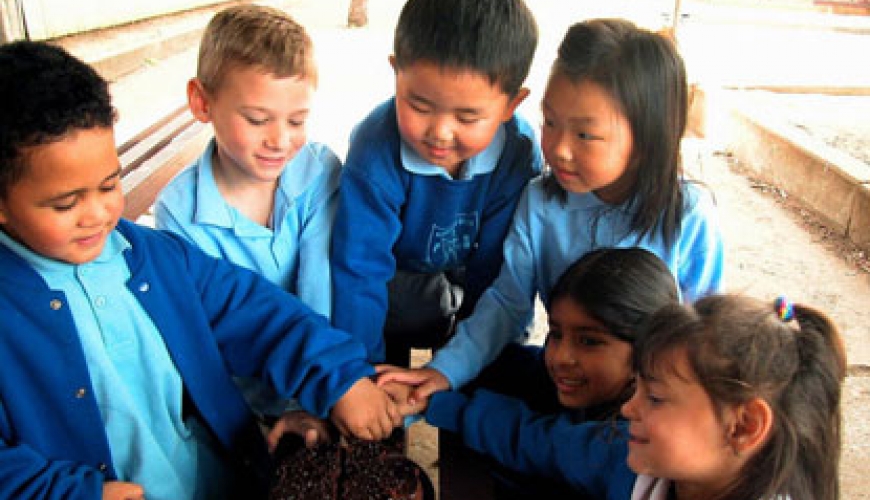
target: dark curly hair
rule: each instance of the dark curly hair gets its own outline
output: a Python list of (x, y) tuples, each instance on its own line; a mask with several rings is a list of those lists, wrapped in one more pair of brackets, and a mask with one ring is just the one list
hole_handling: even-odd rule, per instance
[(0, 46), (0, 138), (0, 197), (5, 197), (9, 190), (26, 172), (27, 164), (25, 149), (54, 142), (65, 137), (72, 131), (99, 127), (108, 128), (114, 125), (116, 114), (112, 105), (107, 83), (94, 69), (61, 48), (44, 42), (20, 41)]

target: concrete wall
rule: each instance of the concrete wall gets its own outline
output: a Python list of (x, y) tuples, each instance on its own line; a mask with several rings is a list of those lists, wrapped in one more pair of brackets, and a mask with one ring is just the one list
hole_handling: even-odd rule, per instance
[(863, 248), (870, 250), (870, 171), (864, 163), (805, 134), (793, 127), (778, 121), (761, 109), (738, 100), (732, 101), (725, 128), (725, 145), (742, 165), (748, 167), (763, 181), (783, 189), (825, 220), (831, 228)]
[(24, 20), (31, 39), (37, 40), (53, 38), (69, 34), (122, 24), (159, 15), (220, 3), (223, 0), (0, 0), (5, 5), (20, 4), (23, 9)]

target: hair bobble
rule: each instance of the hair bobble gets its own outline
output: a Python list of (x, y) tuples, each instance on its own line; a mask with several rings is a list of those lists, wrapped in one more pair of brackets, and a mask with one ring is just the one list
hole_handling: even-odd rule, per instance
[(774, 308), (777, 315), (783, 322), (791, 321), (794, 317), (794, 307), (792, 302), (788, 300), (785, 296), (778, 296), (774, 302)]

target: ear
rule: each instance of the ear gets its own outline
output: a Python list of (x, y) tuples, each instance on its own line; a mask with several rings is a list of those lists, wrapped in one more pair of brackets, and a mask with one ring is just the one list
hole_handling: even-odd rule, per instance
[(734, 425), (731, 430), (730, 441), (735, 453), (750, 453), (761, 447), (767, 440), (773, 424), (773, 412), (767, 401), (757, 397), (736, 408)]
[(199, 121), (203, 123), (208, 123), (211, 121), (210, 112), (210, 97), (208, 93), (203, 87), (201, 83), (198, 79), (194, 78), (187, 83), (187, 93), (189, 109), (194, 117)]
[(388, 58), (389, 63), (395, 73), (397, 73), (398, 69), (395, 55), (391, 54)]
[(515, 96), (511, 98), (506, 107), (501, 121), (504, 122), (508, 121), (513, 115), (516, 110), (523, 101), (529, 96), (530, 92), (528, 88), (521, 87)]

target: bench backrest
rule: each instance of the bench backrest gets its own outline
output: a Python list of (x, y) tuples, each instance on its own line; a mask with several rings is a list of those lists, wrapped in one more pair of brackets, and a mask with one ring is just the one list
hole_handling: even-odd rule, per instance
[(211, 129), (193, 118), (185, 104), (117, 148), (122, 166), (121, 180), (126, 202), (123, 217), (135, 221), (148, 212), (161, 190), (180, 170), (193, 161), (201, 154), (212, 135)]

